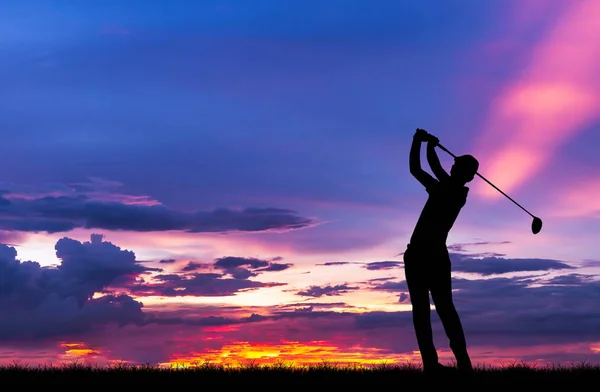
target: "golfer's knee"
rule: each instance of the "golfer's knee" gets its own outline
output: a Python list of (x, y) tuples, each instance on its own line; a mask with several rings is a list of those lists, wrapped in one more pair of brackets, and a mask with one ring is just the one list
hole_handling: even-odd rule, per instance
[(439, 302), (436, 302), (435, 305), (436, 306), (436, 310), (440, 317), (457, 317), (458, 315), (455, 307), (452, 301), (443, 301)]
[(421, 304), (417, 305), (413, 305), (412, 310), (413, 315), (416, 317), (420, 317), (424, 316), (429, 317), (430, 313), (430, 307), (428, 302), (426, 305)]

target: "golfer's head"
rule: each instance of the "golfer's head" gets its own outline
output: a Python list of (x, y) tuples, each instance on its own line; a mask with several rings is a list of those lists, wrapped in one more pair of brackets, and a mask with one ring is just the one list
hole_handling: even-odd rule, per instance
[(477, 172), (479, 167), (479, 163), (473, 156), (469, 155), (463, 155), (455, 158), (455, 162), (451, 170), (451, 176), (456, 179), (462, 182), (466, 183), (472, 180)]

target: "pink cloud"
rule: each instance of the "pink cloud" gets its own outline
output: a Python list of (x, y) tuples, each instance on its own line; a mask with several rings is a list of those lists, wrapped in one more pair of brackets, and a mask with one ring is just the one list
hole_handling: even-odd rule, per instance
[[(600, 24), (596, 23), (600, 12), (600, 3), (593, 0), (574, 3), (565, 10), (556, 23), (533, 49), (521, 75), (511, 82), (498, 94), (484, 123), (483, 131), (475, 149), (475, 155), (480, 159), (482, 172), (489, 179), (506, 192), (516, 189), (525, 181), (544, 169), (560, 146), (574, 137), (598, 117), (600, 79), (597, 75), (597, 70), (600, 65)], [(487, 198), (496, 198), (502, 196), (486, 184), (479, 182), (475, 185), (475, 192)]]

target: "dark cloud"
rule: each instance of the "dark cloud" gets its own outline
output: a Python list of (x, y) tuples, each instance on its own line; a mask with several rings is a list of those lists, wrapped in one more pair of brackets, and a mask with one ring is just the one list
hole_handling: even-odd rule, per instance
[(164, 260), (160, 260), (159, 263), (164, 264), (172, 264), (176, 262), (176, 260), (174, 259), (162, 259)]
[(320, 264), (315, 264), (318, 266), (332, 266), (343, 265), (352, 264), (349, 262), (328, 262)]
[[(512, 344), (542, 344), (550, 341), (558, 343), (600, 339), (600, 282), (587, 275), (572, 274), (546, 279), (534, 276), (509, 278), (501, 277), (482, 279), (453, 278), (454, 300), (468, 335), (483, 343), (487, 339), (495, 342), (511, 340)], [(374, 313), (357, 316), (357, 328), (384, 326), (407, 327), (411, 321), (401, 312), (397, 314), (391, 313)], [(371, 288), (374, 289), (407, 294), (408, 290), (405, 281), (398, 282), (386, 282)], [(443, 331), (438, 323), (439, 333)]]
[(600, 298), (600, 281), (587, 281), (578, 277), (564, 277), (560, 280), (572, 282), (568, 285), (544, 284), (542, 279), (497, 278), (478, 280), (455, 279), (454, 287), (458, 289), (456, 297), (463, 311), (469, 314), (471, 331), (482, 334), (497, 335), (515, 334), (522, 337), (546, 337), (555, 336), (562, 339), (600, 339), (600, 309), (598, 305)]
[[(271, 272), (282, 271), (288, 268), (293, 264), (273, 263), (269, 261), (251, 257), (247, 258), (243, 257), (226, 256), (215, 259), (214, 264), (190, 262), (182, 269), (183, 274), (163, 274), (153, 277), (158, 283), (151, 283), (139, 281), (127, 287), (132, 293), (142, 296), (150, 295), (165, 296), (230, 296), (242, 291), (268, 287), (280, 286), (285, 284), (275, 282), (265, 283), (249, 280), (249, 278), (258, 276), (261, 272)], [(185, 274), (199, 269), (211, 269), (216, 272)]]
[(354, 323), (356, 329), (372, 329), (392, 327), (396, 328), (401, 327), (408, 327), (412, 322), (412, 316), (410, 312), (386, 312), (379, 311), (375, 312), (369, 312), (355, 316)]
[[(263, 321), (265, 317), (258, 314), (235, 318), (212, 315), (193, 319), (182, 317), (164, 317), (143, 312), (143, 304), (122, 293), (115, 293), (115, 290), (127, 290), (137, 295), (184, 296), (227, 296), (242, 291), (283, 284), (255, 282), (246, 279), (257, 274), (241, 267), (226, 269), (234, 278), (224, 278), (225, 273), (159, 274), (153, 277), (152, 283), (140, 278), (141, 274), (161, 272), (161, 269), (143, 267), (131, 251), (124, 250), (109, 242), (103, 241), (103, 235), (92, 234), (90, 242), (81, 242), (68, 238), (62, 238), (55, 244), (56, 254), (60, 261), (58, 267), (43, 267), (37, 262), (18, 260), (15, 248), (0, 243), (0, 341), (22, 342), (71, 337), (77, 335), (96, 332), (111, 325), (122, 327), (127, 325), (144, 326), (151, 324), (219, 325)], [(265, 265), (256, 261), (253, 265)], [(98, 292), (105, 295), (97, 297)]]
[(245, 268), (233, 268), (226, 271), (235, 279), (247, 279), (251, 277), (255, 277), (259, 274), (256, 272), (251, 271)]
[(122, 249), (108, 242), (104, 242), (101, 235), (92, 235), (90, 242), (80, 242), (67, 238), (60, 239), (55, 246), (57, 257), (62, 261), (58, 267), (42, 267), (36, 262), (18, 260), (15, 248), (0, 244), (0, 340), (33, 340), (87, 332), (108, 324), (126, 325), (131, 324), (143, 325), (145, 317), (142, 311), (142, 304), (125, 295), (108, 295), (93, 299), (94, 294), (104, 292), (107, 287), (116, 284), (131, 284), (140, 273), (157, 270), (146, 268), (138, 264), (133, 253)]
[(122, 327), (128, 325), (142, 326), (146, 324), (146, 318), (142, 310), (142, 304), (126, 295), (109, 295), (87, 301), (83, 306), (79, 306), (73, 297), (63, 298), (55, 294), (51, 294), (34, 307), (21, 309), (8, 313), (3, 312), (0, 324), (0, 341), (34, 341), (52, 338), (67, 337), (100, 330), (101, 327), (112, 324)]
[(395, 279), (394, 277), (383, 277), (381, 278), (373, 278), (368, 280), (367, 282), (369, 283), (374, 282), (387, 281)]
[(5, 191), (4, 191), (0, 193), (0, 207), (6, 207), (11, 205), (12, 204), (11, 201), (1, 196), (1, 194), (5, 193), (9, 193)]
[(278, 305), (277, 308), (281, 309), (285, 309), (290, 308), (295, 310), (298, 308), (305, 308), (310, 307), (311, 309), (316, 308), (353, 308), (355, 307), (344, 302), (331, 302), (327, 303), (309, 302), (299, 302), (297, 303), (293, 303)]
[(274, 208), (256, 208), (236, 209), (218, 208), (211, 211), (199, 211), (192, 213), (177, 212), (162, 205), (127, 204), (118, 202), (97, 201), (84, 194), (72, 196), (48, 196), (37, 198), (26, 198), (16, 197), (8, 203), (0, 203), (1, 216), (0, 221), (0, 230), (12, 230), (30, 232), (46, 232), (50, 233), (65, 232), (78, 228), (139, 231), (141, 232), (178, 230), (187, 232), (272, 231), (290, 230), (303, 228), (316, 224), (313, 220), (296, 215), (296, 211)]
[(206, 263), (201, 263), (190, 261), (187, 265), (182, 268), (183, 273), (184, 272), (189, 272), (194, 271), (200, 269), (206, 269), (211, 267), (211, 265)]
[(573, 269), (573, 267), (566, 263), (561, 261), (544, 259), (518, 259), (510, 258), (488, 257), (479, 258), (467, 257), (463, 255), (451, 254), (452, 266), (454, 271), (478, 274), (483, 276), (487, 276), (515, 272), (528, 272)]
[(149, 317), (146, 323), (154, 323), (160, 325), (180, 325), (203, 326), (219, 326), (239, 324), (259, 322), (264, 321), (269, 319), (269, 317), (254, 313), (247, 317), (241, 317), (236, 319), (220, 316), (211, 316), (198, 318), (170, 317)]
[(398, 268), (403, 268), (403, 262), (393, 261), (382, 261), (378, 262), (372, 262), (368, 263), (363, 267), (369, 270), (388, 270)]
[(214, 267), (226, 270), (229, 269), (247, 266), (254, 269), (262, 267), (266, 267), (270, 264), (268, 261), (255, 258), (251, 258), (237, 257), (227, 256), (215, 260)]
[(296, 294), (300, 296), (313, 297), (332, 296), (336, 296), (344, 294), (349, 292), (355, 290), (359, 289), (359, 287), (352, 287), (346, 284), (330, 286), (311, 286), (304, 290), (298, 291)]
[(141, 296), (165, 296), (169, 297), (188, 296), (203, 296), (207, 297), (216, 296), (229, 296), (234, 295), (239, 292), (265, 287), (272, 287), (286, 285), (282, 283), (266, 283), (248, 280), (244, 273), (238, 272), (243, 269), (232, 269), (227, 272), (236, 275), (232, 278), (224, 278), (224, 274), (218, 273), (197, 273), (186, 275), (171, 274), (165, 275), (158, 275), (153, 278), (159, 283), (145, 284), (136, 284), (129, 287), (133, 294)]
[(582, 261), (581, 261), (580, 265), (583, 267), (600, 267), (600, 260), (595, 260), (587, 259)]
[(463, 253), (467, 252), (467, 247), (480, 246), (493, 245), (497, 245), (510, 244), (512, 241), (502, 241), (498, 242), (488, 241), (478, 241), (480, 242), (464, 243), (457, 243), (449, 245), (447, 247), (449, 251), (457, 253)]
[[(215, 259), (214, 268), (218, 269), (234, 277), (239, 278), (246, 279), (251, 276), (256, 276), (262, 272), (276, 272), (285, 270), (291, 267), (294, 264), (288, 263), (273, 263), (273, 262), (256, 258), (251, 258), (229, 256)], [(277, 261), (283, 260), (284, 259), (278, 256)]]
[(593, 281), (595, 277), (594, 275), (588, 275), (573, 273), (573, 274), (557, 276), (550, 279), (543, 280), (543, 283), (547, 285), (581, 285)]
[(291, 267), (294, 264), (288, 263), (284, 264), (280, 263), (271, 263), (268, 267), (256, 270), (258, 271), (263, 272), (276, 272), (285, 270)]
[(467, 248), (484, 246), (495, 245), (499, 245), (510, 244), (510, 241), (501, 241), (497, 242), (489, 241), (479, 241), (481, 242), (463, 243), (458, 243), (447, 246), (449, 252), (456, 257), (469, 258), (485, 258), (502, 257), (507, 256), (503, 253), (491, 252), (476, 252), (468, 251)]
[(406, 281), (395, 282), (389, 281), (385, 281), (385, 282), (371, 287), (372, 290), (391, 291), (391, 292), (402, 291), (408, 291), (408, 288), (406, 284)]

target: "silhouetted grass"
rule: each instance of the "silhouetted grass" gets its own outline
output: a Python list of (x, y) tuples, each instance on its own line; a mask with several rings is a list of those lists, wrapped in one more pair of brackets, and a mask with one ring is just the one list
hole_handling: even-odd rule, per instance
[(433, 384), (447, 388), (456, 387), (510, 387), (516, 390), (534, 387), (575, 387), (600, 385), (600, 365), (582, 364), (539, 366), (516, 362), (497, 367), (479, 366), (469, 378), (455, 372), (445, 376), (431, 376), (423, 374), (419, 366), (408, 364), (399, 366), (382, 364), (369, 367), (357, 365), (343, 366), (325, 362), (321, 364), (308, 366), (295, 366), (291, 363), (281, 363), (274, 365), (260, 365), (251, 362), (238, 366), (223, 366), (206, 363), (185, 367), (176, 365), (168, 369), (150, 365), (130, 365), (118, 362), (106, 367), (81, 364), (77, 362), (65, 363), (58, 366), (29, 366), (18, 363), (0, 368), (0, 387), (30, 385), (34, 384), (48, 386), (54, 385), (87, 390), (100, 387), (119, 388), (132, 388), (146, 386), (192, 387), (205, 390), (221, 389), (236, 385), (263, 389), (295, 389), (301, 387), (313, 390), (327, 390), (341, 388), (393, 388), (414, 387), (421, 382), (425, 386)]

